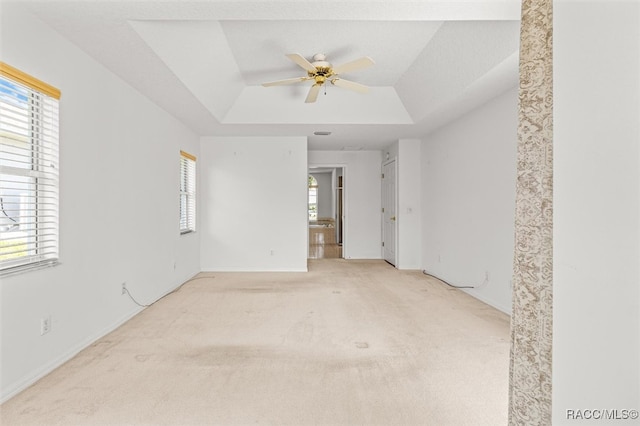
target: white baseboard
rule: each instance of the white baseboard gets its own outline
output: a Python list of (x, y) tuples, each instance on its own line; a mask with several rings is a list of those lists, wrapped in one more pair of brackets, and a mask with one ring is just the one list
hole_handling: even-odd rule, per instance
[(475, 298), (489, 305), (510, 316), (511, 314), (511, 306), (504, 306), (503, 304), (497, 303), (490, 298), (485, 297), (477, 292), (474, 292), (473, 289), (461, 289), (466, 293)]
[(222, 267), (207, 267), (202, 270), (203, 273), (228, 272), (262, 272), (266, 273), (273, 272), (308, 272), (308, 267), (294, 268), (273, 268), (275, 269), (244, 267), (232, 267), (228, 268)]
[[(37, 369), (27, 376), (3, 389), (0, 398), (0, 405), (15, 396), (35, 383), (42, 378), (73, 358), (80, 352), (94, 343), (101, 338), (115, 330), (146, 308), (136, 307), (130, 312), (116, 321), (116, 322), (96, 333), (90, 336), (71, 348), (63, 354)], [(157, 297), (153, 303), (172, 292), (183, 284), (189, 281), (198, 275), (198, 273), (192, 275), (169, 290)]]
[(132, 311), (101, 331), (90, 336), (71, 348), (63, 354), (34, 371), (26, 377), (11, 385), (4, 389), (0, 400), (0, 404), (5, 402), (24, 390), (74, 357), (80, 352), (92, 344), (99, 339), (110, 333), (132, 318), (145, 308), (137, 307)]

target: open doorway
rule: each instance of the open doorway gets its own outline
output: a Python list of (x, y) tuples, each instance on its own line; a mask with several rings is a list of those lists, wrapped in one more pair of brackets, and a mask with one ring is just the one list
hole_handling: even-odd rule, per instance
[(344, 203), (345, 195), (344, 189), (345, 175), (343, 167), (329, 167), (311, 166), (308, 172), (309, 193), (308, 201), (309, 223), (309, 243), (308, 258), (312, 259), (331, 258), (343, 258), (345, 213)]

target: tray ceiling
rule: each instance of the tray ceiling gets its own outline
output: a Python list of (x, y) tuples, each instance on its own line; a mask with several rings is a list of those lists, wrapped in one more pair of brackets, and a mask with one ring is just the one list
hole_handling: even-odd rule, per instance
[[(65, 1), (28, 1), (3, 2), (3, 14), (11, 14), (11, 7), (26, 7), (61, 34), (202, 136), (229, 135), (309, 135), (310, 149), (340, 149), (348, 144), (376, 150), (400, 138), (419, 137), (517, 85), (517, 73), (520, 0), (486, 1), (363, 2), (359, 1), (324, 2), (320, 1), (139, 1), (135, 2), (87, 0)], [(377, 65), (343, 76), (372, 88), (367, 95), (329, 86), (315, 104), (304, 104), (309, 82), (288, 86), (264, 88), (259, 83), (305, 75), (304, 71), (285, 57), (286, 53), (299, 53), (309, 59), (316, 53), (324, 53), (334, 66), (364, 56), (370, 56)], [(330, 130), (330, 137), (312, 136), (315, 130)]]

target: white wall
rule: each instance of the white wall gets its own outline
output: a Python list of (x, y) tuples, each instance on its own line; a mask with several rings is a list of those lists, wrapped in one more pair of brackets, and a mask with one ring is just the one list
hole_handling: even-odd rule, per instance
[(421, 245), (422, 241), (421, 234), (421, 219), (422, 215), (421, 208), (421, 141), (417, 139), (399, 139), (399, 146), (399, 190), (398, 209), (399, 231), (402, 238), (399, 247), (399, 269), (421, 269), (422, 264)]
[(306, 137), (207, 137), (201, 139), (201, 157), (199, 163), (201, 174), (200, 188), (201, 266), (204, 271), (307, 271), (308, 227), (308, 189), (307, 144)]
[[(139, 311), (138, 307), (126, 296), (121, 295), (121, 283), (126, 282), (132, 294), (140, 301), (150, 303), (199, 272), (199, 233), (180, 237), (179, 231), (179, 152), (181, 148), (198, 156), (199, 139), (173, 118), (31, 15), (16, 11), (10, 4), (2, 3), (2, 60), (59, 88), (62, 93), (60, 110), (60, 266), (2, 278), (0, 289), (1, 317), (1, 395), (4, 400), (31, 383)], [(40, 319), (51, 315), (52, 330), (44, 336), (40, 336)]]
[(381, 170), (380, 166), (382, 157), (380, 151), (309, 151), (308, 156), (309, 166), (321, 166), (328, 165), (345, 167), (344, 177), (345, 211), (344, 237), (343, 254), (346, 259), (381, 259)]
[(517, 135), (517, 90), (513, 89), (426, 137), (422, 145), (422, 268), (456, 286), (482, 286), (477, 289), (467, 290), (470, 294), (507, 313), (511, 312), (511, 288), (513, 253)]
[(390, 159), (395, 158), (397, 163), (397, 204), (396, 208), (397, 226), (396, 267), (400, 269), (420, 269), (422, 264), (421, 247), (421, 154), (421, 141), (417, 139), (401, 139), (387, 148), (383, 153), (383, 163)]
[[(604, 421), (567, 419), (567, 410), (608, 409), (640, 409), (640, 74), (640, 3), (604, 1), (557, 1), (554, 7), (554, 222), (553, 425), (604, 424)], [(638, 424), (638, 420), (626, 420), (620, 424)]]
[(335, 218), (335, 215), (333, 201), (334, 197), (333, 192), (332, 177), (332, 173), (310, 173), (317, 180), (318, 186), (318, 218)]

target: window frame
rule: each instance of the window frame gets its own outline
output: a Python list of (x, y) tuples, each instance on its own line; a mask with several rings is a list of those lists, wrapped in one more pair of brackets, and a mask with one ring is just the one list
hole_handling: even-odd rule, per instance
[(0, 115), (0, 181), (7, 194), (0, 194), (2, 216), (15, 223), (12, 228), (2, 232), (0, 258), (0, 276), (56, 265), (59, 259), (59, 101), (61, 94), (58, 89), (31, 76), (5, 63), (0, 61), (0, 78), (6, 82), (2, 84), (2, 98), (3, 110)]
[(196, 231), (196, 210), (197, 206), (196, 197), (196, 185), (197, 173), (196, 175), (197, 160), (195, 156), (186, 152), (181, 150), (180, 153), (180, 173), (179, 196), (179, 230), (181, 235), (189, 234)]

